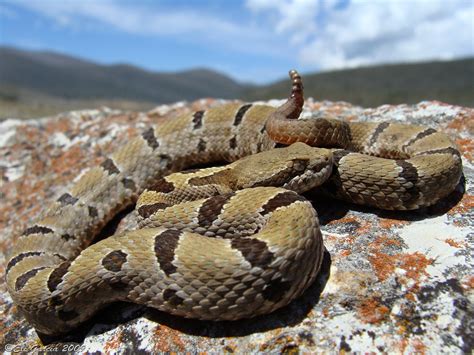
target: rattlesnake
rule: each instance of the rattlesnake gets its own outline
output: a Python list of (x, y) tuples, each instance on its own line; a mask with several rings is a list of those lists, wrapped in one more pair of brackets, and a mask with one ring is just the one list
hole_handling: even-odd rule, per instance
[[(173, 119), (163, 119), (124, 146), (100, 165), (87, 171), (70, 190), (60, 196), (47, 212), (45, 217), (26, 229), (17, 242), (6, 268), (7, 287), (16, 305), (40, 333), (57, 334), (70, 330), (88, 318), (106, 303), (121, 300), (147, 305), (183, 317), (214, 320), (233, 320), (270, 312), (287, 304), (301, 294), (314, 280), (319, 270), (324, 249), (316, 213), (309, 202), (299, 194), (325, 182), (321, 189), (336, 197), (385, 209), (414, 209), (432, 204), (454, 190), (462, 171), (460, 154), (446, 135), (430, 128), (392, 123), (346, 123), (333, 119), (298, 119), (304, 102), (301, 79), (296, 71), (290, 71), (293, 84), (291, 97), (278, 109), (265, 105), (233, 103)], [(93, 238), (114, 215), (135, 202), (141, 228), (107, 238), (91, 245)], [(208, 164), (217, 161), (230, 161), (229, 165), (196, 170), (183, 170), (197, 164)]]

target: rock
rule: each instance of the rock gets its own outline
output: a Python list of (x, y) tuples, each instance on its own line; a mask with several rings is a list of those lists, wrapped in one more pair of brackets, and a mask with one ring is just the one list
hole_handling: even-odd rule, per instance
[[(272, 314), (245, 321), (217, 323), (187, 320), (135, 305), (115, 304), (103, 311), (90, 322), (70, 336), (57, 339), (42, 339), (51, 350), (71, 350), (93, 352), (153, 351), (232, 352), (240, 353), (297, 351), (308, 352), (406, 352), (452, 353), (471, 352), (473, 345), (474, 322), (472, 298), (474, 285), (472, 247), (474, 217), (473, 156), (474, 110), (435, 102), (423, 102), (416, 105), (383, 106), (373, 109), (365, 109), (345, 103), (317, 102), (308, 99), (305, 114), (312, 112), (337, 115), (347, 120), (374, 121), (386, 120), (428, 125), (448, 133), (459, 146), (463, 160), (465, 178), (448, 198), (432, 207), (412, 212), (387, 212), (326, 199), (309, 194), (320, 216), (327, 250), (322, 273), (313, 286), (300, 298), (288, 306)], [(57, 116), (33, 120), (6, 120), (0, 123), (0, 209), (1, 271), (4, 275), (6, 257), (18, 235), (37, 218), (50, 202), (75, 181), (82, 170), (95, 165), (135, 134), (164, 115), (174, 116), (186, 111), (205, 108), (222, 103), (213, 100), (159, 107), (148, 113), (128, 113), (104, 109), (63, 113)], [(36, 333), (20, 315), (2, 283), (0, 292), (3, 312), (0, 330), (2, 337), (0, 349), (26, 351), (41, 347)], [(282, 101), (271, 101), (276, 106)]]

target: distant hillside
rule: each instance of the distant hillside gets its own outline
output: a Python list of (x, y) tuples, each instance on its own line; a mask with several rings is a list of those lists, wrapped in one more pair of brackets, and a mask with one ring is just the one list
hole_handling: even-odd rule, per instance
[[(193, 100), (204, 97), (227, 98), (238, 98), (251, 101), (256, 100), (287, 97), (289, 90), (289, 82), (282, 72), (282, 80), (270, 85), (262, 86), (243, 85), (220, 73), (206, 69), (197, 69), (174, 73), (156, 73), (125, 64), (115, 65), (103, 65), (65, 55), (42, 51), (28, 51), (7, 47), (0, 47), (0, 118), (11, 117), (36, 117), (74, 109), (89, 108), (105, 105), (115, 108), (135, 110), (146, 110), (157, 104), (175, 102), (181, 100)], [(438, 100), (453, 104), (474, 107), (474, 58), (459, 60), (410, 64), (384, 65), (312, 74), (304, 74), (305, 96), (320, 100), (345, 101), (368, 107), (385, 104), (414, 103), (424, 100)]]
[(240, 96), (245, 87), (226, 76), (211, 70), (203, 69), (198, 69), (169, 74), (151, 72), (129, 65), (102, 65), (65, 55), (49, 52), (26, 51), (7, 47), (0, 47), (0, 86), (20, 90), (36, 91), (46, 95), (67, 99), (121, 99), (159, 103), (174, 102), (180, 100), (192, 100), (204, 97), (235, 98)]
[[(311, 74), (304, 74), (305, 97), (313, 97), (317, 100), (345, 101), (367, 107), (371, 107), (384, 104), (415, 103), (425, 100), (437, 100), (468, 107), (474, 107), (474, 58), (458, 60), (408, 64), (384, 65)], [(288, 81), (286, 78), (271, 85), (251, 89), (245, 93), (245, 98), (249, 100), (285, 97), (288, 92)]]

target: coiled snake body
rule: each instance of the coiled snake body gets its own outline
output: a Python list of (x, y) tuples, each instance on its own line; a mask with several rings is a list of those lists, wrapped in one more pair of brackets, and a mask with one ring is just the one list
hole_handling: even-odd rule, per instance
[[(293, 90), (288, 102), (276, 109), (265, 105), (231, 104), (173, 119), (164, 119), (119, 150), (99, 166), (87, 171), (70, 190), (59, 197), (41, 220), (25, 230), (17, 242), (6, 269), (7, 287), (16, 305), (35, 328), (45, 334), (63, 333), (80, 324), (105, 304), (119, 300), (143, 304), (185, 317), (214, 320), (233, 320), (270, 312), (287, 304), (302, 293), (316, 277), (322, 260), (323, 246), (316, 213), (309, 202), (298, 194), (323, 184), (325, 191), (339, 198), (385, 209), (414, 209), (434, 203), (454, 190), (462, 171), (460, 154), (446, 135), (430, 128), (389, 123), (345, 123), (332, 119), (297, 119), (304, 103), (300, 76), (292, 70)], [(136, 201), (141, 228), (113, 236), (89, 246), (97, 233), (118, 212)], [(190, 166), (224, 160), (234, 163), (221, 167), (182, 171)], [(333, 147), (338, 149), (313, 148), (309, 146)], [(290, 146), (276, 149), (277, 143)]]

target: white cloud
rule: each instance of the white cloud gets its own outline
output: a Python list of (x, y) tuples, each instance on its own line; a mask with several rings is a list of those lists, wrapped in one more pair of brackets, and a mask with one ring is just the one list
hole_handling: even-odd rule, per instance
[(173, 34), (190, 33), (194, 31), (205, 32), (205, 24), (220, 31), (224, 34), (231, 34), (237, 32), (238, 28), (232, 24), (214, 18), (204, 17), (197, 12), (189, 11), (185, 12), (181, 11), (177, 12), (167, 11), (166, 13), (154, 11), (143, 4), (138, 3), (132, 6), (127, 4), (109, 0), (93, 1), (77, 1), (73, 0), (53, 1), (41, 1), (15, 0), (15, 4), (20, 4), (30, 9), (52, 18), (65, 26), (79, 25), (81, 20), (86, 19), (99, 21), (112, 27), (126, 32), (149, 35), (153, 34), (168, 35)]
[(234, 49), (243, 52), (247, 51), (258, 52), (272, 51), (271, 43), (273, 42), (271, 34), (263, 29), (256, 25), (243, 25), (239, 23), (223, 19), (216, 15), (195, 9), (177, 10), (162, 10), (154, 4), (150, 6), (143, 2), (134, 3), (112, 0), (90, 1), (64, 0), (60, 1), (54, 0), (35, 1), (27, 0), (16, 0), (11, 3), (41, 14), (51, 19), (60, 26), (77, 29), (90, 28), (95, 25), (105, 25), (111, 28), (127, 33), (149, 36), (181, 36), (188, 40), (198, 39), (203, 42), (208, 42), (225, 46), (230, 49)]
[(78, 30), (102, 26), (124, 32), (146, 36), (163, 36), (220, 48), (223, 52), (230, 51), (254, 54), (274, 59), (283, 65), (298, 66), (306, 70), (331, 69), (387, 62), (415, 61), (433, 59), (447, 59), (474, 55), (474, 0), (262, 0), (246, 0), (244, 12), (236, 16), (229, 15), (224, 4), (221, 8), (189, 4), (183, 8), (166, 8), (151, 2), (125, 2), (118, 0), (46, 0), (40, 1), (16, 0), (11, 3), (41, 14), (57, 25)]
[(267, 16), (277, 32), (284, 32), (293, 39), (298, 39), (298, 61), (308, 69), (330, 69), (389, 62), (413, 61), (433, 59), (448, 59), (474, 55), (474, 2), (470, 0), (419, 0), (409, 1), (355, 0), (345, 3), (336, 0), (324, 1), (287, 0), (289, 1), (247, 0), (247, 7), (253, 11)]
[(272, 19), (272, 24), (276, 33), (281, 34), (289, 33), (293, 43), (300, 44), (306, 40), (310, 34), (317, 31), (317, 25), (315, 19), (318, 9), (322, 2), (311, 0), (294, 0), (290, 1), (280, 0), (248, 0), (246, 3), (247, 7), (254, 13), (268, 12), (274, 10), (278, 16)]

